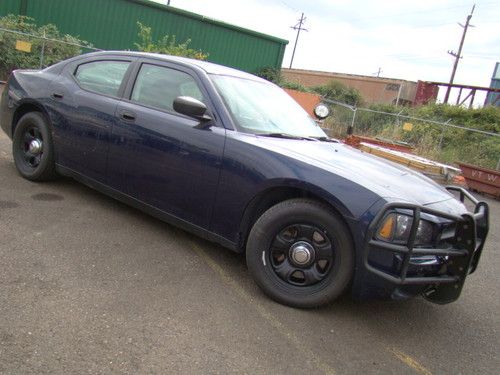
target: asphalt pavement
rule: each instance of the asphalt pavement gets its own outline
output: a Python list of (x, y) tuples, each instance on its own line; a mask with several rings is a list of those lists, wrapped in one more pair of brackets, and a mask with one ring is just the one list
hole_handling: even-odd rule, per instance
[(10, 140), (2, 133), (0, 137), (0, 374), (231, 374), (235, 373), (258, 374), (497, 374), (499, 369), (500, 287), (498, 245), (500, 238), (500, 202), (485, 198), (492, 210), (490, 235), (478, 271), (468, 278), (461, 298), (455, 303), (439, 306), (418, 298), (404, 302), (379, 301), (355, 302), (348, 295), (325, 309), (299, 310), (280, 305), (266, 298), (249, 277), (243, 257), (166, 224), (69, 179), (48, 183), (33, 183), (19, 177), (12, 162)]

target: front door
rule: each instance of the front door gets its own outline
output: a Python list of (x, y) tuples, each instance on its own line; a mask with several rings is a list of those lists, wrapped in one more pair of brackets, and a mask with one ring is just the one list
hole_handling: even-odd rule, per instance
[(108, 163), (108, 185), (154, 207), (204, 228), (208, 227), (218, 184), (225, 138), (225, 130), (214, 123), (212, 127), (206, 130), (195, 128), (200, 122), (173, 111), (173, 101), (178, 96), (190, 96), (202, 101), (210, 108), (205, 89), (194, 73), (187, 69), (170, 63), (158, 64), (142, 62), (128, 99), (119, 103), (116, 113), (118, 120), (113, 128)]

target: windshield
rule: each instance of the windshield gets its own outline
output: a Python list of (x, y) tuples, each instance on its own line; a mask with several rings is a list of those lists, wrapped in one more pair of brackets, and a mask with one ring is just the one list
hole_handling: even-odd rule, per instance
[(231, 114), (238, 130), (245, 133), (262, 134), (280, 134), (301, 137), (325, 137), (326, 135), (311, 117), (284, 91), (273, 84), (229, 76), (217, 75), (211, 75), (213, 82)]

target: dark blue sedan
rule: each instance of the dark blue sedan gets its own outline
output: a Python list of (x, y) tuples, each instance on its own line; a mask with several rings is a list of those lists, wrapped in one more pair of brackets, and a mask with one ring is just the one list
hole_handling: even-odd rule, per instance
[[(20, 175), (32, 181), (51, 180), (59, 174), (71, 177), (157, 217), (238, 252), (245, 252), (249, 271), (262, 290), (276, 301), (295, 307), (312, 307), (329, 303), (350, 288), (356, 299), (371, 297), (402, 299), (421, 294), (435, 303), (449, 303), (459, 298), (466, 277), (476, 269), (488, 231), (488, 206), (460, 188), (443, 188), (418, 173), (363, 153), (327, 137), (315, 122), (280, 88), (255, 76), (214, 64), (182, 58), (151, 54), (126, 52), (101, 52), (76, 57), (39, 71), (17, 70), (11, 75), (2, 97), (0, 111), (0, 126), (13, 141), (13, 156)], [(464, 200), (472, 201), (473, 213), (465, 209)]]

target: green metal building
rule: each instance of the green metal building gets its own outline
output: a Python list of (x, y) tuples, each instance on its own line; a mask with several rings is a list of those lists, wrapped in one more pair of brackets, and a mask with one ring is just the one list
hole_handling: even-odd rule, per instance
[(74, 35), (93, 44), (96, 48), (112, 50), (134, 49), (138, 31), (137, 21), (152, 28), (154, 37), (158, 38), (164, 35), (174, 35), (179, 43), (191, 38), (190, 48), (197, 49), (209, 54), (208, 60), (213, 62), (251, 72), (255, 72), (262, 67), (280, 68), (288, 41), (247, 29), (242, 28), (176, 8), (145, 0), (0, 0), (0, 16), (11, 14), (25, 15), (34, 18), (37, 24), (41, 25), (51, 23), (56, 25), (62, 33)]

